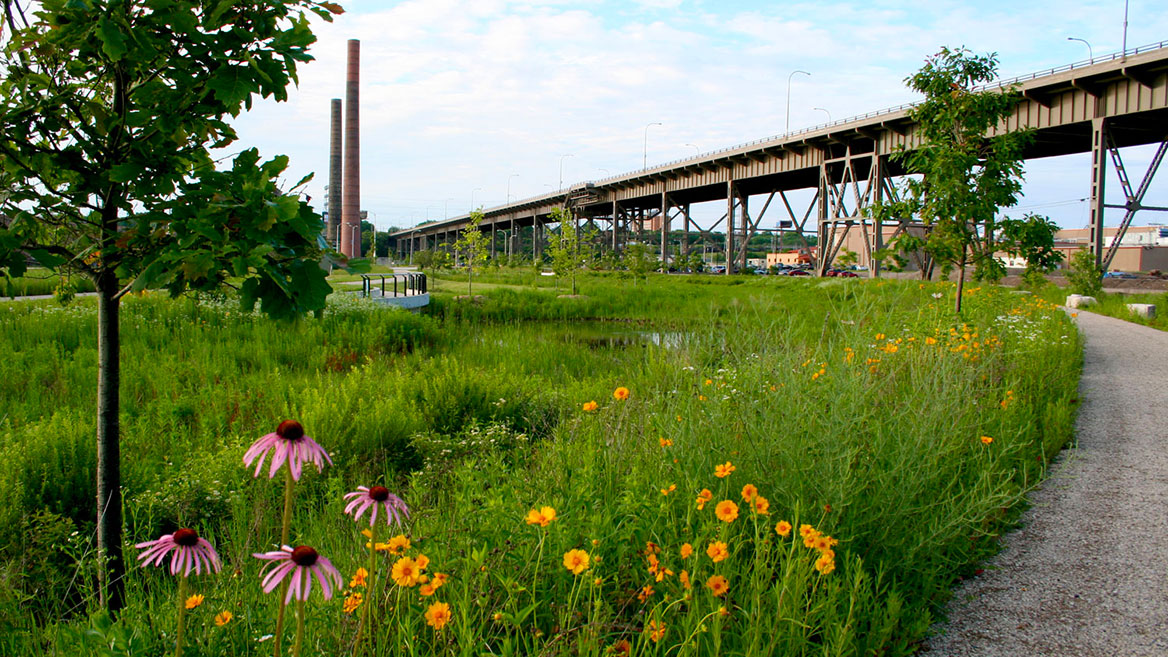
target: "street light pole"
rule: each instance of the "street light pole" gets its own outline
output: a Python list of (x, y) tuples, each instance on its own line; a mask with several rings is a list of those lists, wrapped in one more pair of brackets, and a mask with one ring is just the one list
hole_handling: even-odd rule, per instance
[(643, 157), (643, 170), (647, 168), (647, 136), (649, 127), (656, 125), (656, 126), (660, 126), (663, 124), (659, 122), (653, 122), (646, 125), (644, 129)]
[(1123, 35), (1122, 48), (1123, 53), (1121, 57), (1121, 61), (1126, 61), (1126, 50), (1128, 23), (1128, 9), (1129, 1), (1125, 0), (1124, 7)]
[(449, 219), (448, 210), (448, 202), (455, 199), (453, 197), (449, 197), (444, 200), (444, 220)]
[(1067, 40), (1074, 41), (1078, 41), (1083, 43), (1088, 47), (1090, 61), (1093, 62), (1094, 58), (1093, 54), (1093, 50), (1090, 43), (1086, 40), (1081, 38), (1071, 37), (1067, 37)]
[(468, 213), (474, 211), (474, 196), (476, 191), (482, 191), (482, 188), (474, 188), (471, 193), (471, 197), (470, 210)]
[(830, 111), (824, 108), (818, 107), (816, 107), (812, 109), (814, 110), (823, 111), (827, 114), (828, 119), (828, 123), (832, 123), (832, 117)]
[(685, 146), (692, 147), (700, 154), (701, 153), (701, 149), (695, 144), (690, 143), (686, 143)]
[(507, 183), (507, 203), (510, 203), (511, 197), (510, 190), (510, 186), (511, 178), (515, 177), (519, 177), (520, 174), (514, 173), (509, 176)]
[(563, 177), (563, 162), (565, 158), (574, 156), (574, 154), (564, 154), (560, 156), (559, 169), (559, 185), (558, 189), (562, 191), (563, 185), (562, 186)]
[(812, 75), (806, 71), (796, 70), (789, 75), (787, 87), (786, 110), (786, 122), (784, 135), (789, 134), (789, 120), (790, 106), (791, 84), (793, 76), (800, 73), (808, 76)]

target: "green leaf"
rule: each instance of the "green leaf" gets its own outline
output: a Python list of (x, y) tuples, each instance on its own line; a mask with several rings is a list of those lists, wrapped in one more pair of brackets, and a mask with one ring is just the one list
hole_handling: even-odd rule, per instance
[(106, 17), (102, 17), (98, 23), (98, 35), (102, 42), (102, 49), (109, 58), (114, 61), (119, 61), (124, 57), (128, 50), (125, 37), (118, 26), (113, 21)]
[(259, 88), (246, 67), (225, 66), (217, 70), (207, 84), (208, 88), (213, 91), (217, 100), (235, 109)]
[(128, 182), (136, 179), (143, 173), (144, 169), (142, 165), (134, 163), (125, 163), (111, 167), (109, 177), (112, 182)]
[(66, 261), (63, 257), (54, 254), (42, 249), (30, 249), (28, 252), (38, 263), (47, 268), (51, 269), (61, 265)]

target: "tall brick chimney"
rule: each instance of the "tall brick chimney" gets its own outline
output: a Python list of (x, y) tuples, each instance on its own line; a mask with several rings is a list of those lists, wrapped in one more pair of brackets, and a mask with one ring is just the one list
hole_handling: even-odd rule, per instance
[(329, 170), (328, 183), (329, 187), (327, 211), (328, 219), (326, 237), (330, 247), (339, 248), (337, 240), (342, 217), (342, 196), (343, 192), (342, 177), (342, 102), (340, 98), (331, 100), (331, 119), (330, 142)]
[(348, 43), (348, 55), (346, 85), (344, 138), (344, 170), (341, 239), (341, 252), (350, 257), (360, 257), (360, 146), (359, 123), (359, 91), (360, 41), (352, 38)]

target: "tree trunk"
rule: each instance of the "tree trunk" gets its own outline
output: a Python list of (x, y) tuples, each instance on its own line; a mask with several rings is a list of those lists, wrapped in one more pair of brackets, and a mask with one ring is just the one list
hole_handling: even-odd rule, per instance
[(120, 487), (119, 406), (120, 359), (119, 316), (120, 299), (116, 298), (117, 280), (112, 272), (107, 272), (97, 281), (98, 295), (98, 335), (97, 444), (97, 542), (98, 546), (100, 595), (101, 604), (113, 614), (125, 605), (124, 579), (125, 567), (122, 550), (122, 500)]
[(959, 276), (956, 291), (955, 312), (959, 316), (961, 312), (963, 290), (966, 273), (965, 251), (963, 247), (963, 256), (962, 260), (959, 264)]

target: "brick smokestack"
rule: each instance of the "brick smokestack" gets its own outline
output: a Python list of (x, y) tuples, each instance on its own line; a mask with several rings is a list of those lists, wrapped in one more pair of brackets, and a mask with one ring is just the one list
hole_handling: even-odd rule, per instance
[(348, 51), (345, 108), (344, 143), (344, 170), (341, 237), (341, 252), (350, 257), (360, 257), (360, 146), (359, 123), (359, 93), (360, 41), (352, 38), (348, 43)]
[(329, 172), (328, 182), (329, 188), (327, 213), (328, 211), (328, 220), (326, 238), (331, 248), (338, 248), (337, 238), (342, 217), (342, 196), (343, 192), (342, 177), (342, 99), (331, 99), (331, 118)]

